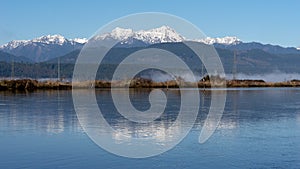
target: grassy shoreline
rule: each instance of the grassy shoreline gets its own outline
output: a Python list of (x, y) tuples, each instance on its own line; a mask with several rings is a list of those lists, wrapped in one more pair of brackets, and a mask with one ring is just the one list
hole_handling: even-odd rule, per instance
[[(113, 82), (100, 80), (92, 81), (79, 82), (73, 83), (73, 87), (71, 82), (51, 81), (39, 81), (30, 79), (8, 80), (0, 80), (0, 91), (13, 90), (27, 91), (42, 90), (70, 90), (73, 88), (93, 88), (91, 87), (100, 88), (122, 88), (126, 87), (135, 88), (178, 88), (179, 86), (175, 80), (171, 81), (161, 82), (154, 82), (150, 80), (146, 79), (138, 79), (134, 79), (130, 81), (115, 81)], [(226, 80), (226, 88), (237, 88), (260, 87), (300, 87), (300, 80), (294, 80), (283, 82), (266, 82), (262, 80)], [(189, 88), (190, 87), (211, 88), (211, 84), (210, 81), (200, 81), (196, 83), (186, 82), (180, 81), (181, 86)], [(225, 84), (221, 84), (220, 87), (225, 87)]]

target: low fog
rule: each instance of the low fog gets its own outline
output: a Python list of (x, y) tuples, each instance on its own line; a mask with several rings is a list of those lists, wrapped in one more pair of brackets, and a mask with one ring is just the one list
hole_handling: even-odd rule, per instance
[[(243, 80), (247, 79), (252, 80), (263, 80), (267, 82), (281, 82), (288, 81), (296, 79), (300, 79), (300, 74), (298, 73), (291, 73), (279, 72), (277, 71), (272, 73), (252, 74), (248, 74), (240, 73), (236, 74), (236, 79)], [(150, 79), (157, 82), (161, 82), (165, 81), (174, 80), (175, 78), (168, 74), (163, 72), (157, 71), (153, 71), (140, 75), (140, 77)], [(182, 73), (176, 76), (179, 77), (185, 81), (189, 82), (193, 81), (193, 75), (186, 73)], [(233, 79), (233, 75), (231, 74), (227, 74), (225, 75), (227, 80), (231, 80)], [(203, 78), (200, 74), (196, 74), (194, 78), (198, 81)]]

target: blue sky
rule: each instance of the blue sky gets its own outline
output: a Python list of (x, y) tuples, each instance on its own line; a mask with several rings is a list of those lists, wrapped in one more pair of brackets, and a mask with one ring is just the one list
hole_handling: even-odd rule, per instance
[(0, 15), (1, 19), (0, 26), (0, 44), (16, 39), (30, 39), (49, 34), (60, 34), (68, 38), (83, 37), (89, 37), (102, 26), (110, 21), (129, 14), (140, 12), (163, 12), (172, 14), (188, 20), (197, 26), (208, 36), (212, 37), (235, 36), (246, 42), (255, 41), (286, 46), (300, 46), (300, 1), (296, 0), (277, 1), (257, 0), (246, 1), (236, 0), (197, 0), (188, 0), (184, 1), (170, 0), (126, 0), (110, 0), (102, 2), (90, 1), (71, 1), (53, 0), (49, 1), (33, 0), (22, 1), (16, 0), (2, 0), (0, 7)]

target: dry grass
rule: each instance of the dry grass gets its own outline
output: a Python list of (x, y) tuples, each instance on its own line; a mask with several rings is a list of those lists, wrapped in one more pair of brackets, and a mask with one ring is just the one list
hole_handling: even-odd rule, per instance
[(132, 80), (112, 81), (113, 82), (98, 80), (94, 81), (74, 82), (72, 87), (72, 83), (68, 82), (50, 81), (46, 81), (40, 82), (36, 80), (27, 79), (15, 80), (4, 80), (0, 81), (0, 90), (27, 90), (29, 91), (37, 89), (63, 89), (82, 88), (112, 88), (110, 87), (117, 88), (122, 88), (126, 87), (133, 88), (178, 88), (179, 86), (184, 87), (197, 87), (201, 88), (220, 87), (225, 87), (225, 85), (230, 88), (235, 87), (300, 87), (300, 80), (293, 80), (285, 82), (266, 82), (262, 80), (232, 80), (226, 81), (226, 84), (221, 83), (224, 81), (214, 81), (214, 85), (211, 85), (211, 82), (208, 80), (202, 80), (196, 83), (188, 82), (181, 80), (175, 81), (175, 80), (163, 82), (155, 82), (148, 79), (137, 78)]

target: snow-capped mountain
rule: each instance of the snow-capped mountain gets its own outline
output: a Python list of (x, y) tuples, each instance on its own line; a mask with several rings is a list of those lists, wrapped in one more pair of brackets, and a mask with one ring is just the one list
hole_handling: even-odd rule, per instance
[(172, 42), (181, 42), (185, 40), (185, 38), (179, 34), (173, 29), (167, 26), (163, 26), (161, 27), (148, 30), (144, 30), (134, 31), (131, 29), (120, 28), (118, 27), (114, 29), (109, 33), (106, 33), (95, 37), (96, 40), (100, 40), (113, 39), (121, 41), (124, 43), (129, 40), (134, 39), (141, 41), (147, 44), (163, 43)]
[(145, 41), (151, 44), (156, 43), (176, 42), (180, 42), (185, 40), (185, 38), (179, 34), (173, 29), (167, 26), (161, 26), (163, 27), (153, 29), (146, 31), (141, 30), (136, 32), (136, 38), (139, 40)]
[(211, 45), (216, 44), (232, 45), (235, 45), (241, 43), (241, 40), (236, 37), (233, 37), (227, 36), (223, 38), (214, 38), (208, 37), (204, 39), (200, 39), (195, 41), (200, 42)]
[[(0, 50), (16, 56), (23, 56), (35, 62), (41, 62), (65, 55), (77, 49), (81, 49), (88, 40), (89, 39), (83, 38), (68, 39), (60, 35), (48, 35), (29, 40), (14, 40), (4, 45), (0, 46)], [(135, 30), (117, 27), (110, 32), (94, 37), (92, 40), (117, 40), (121, 42), (116, 47), (145, 47), (153, 44), (191, 41), (191, 40), (186, 38), (178, 33), (172, 28), (168, 26), (160, 26), (162, 27), (147, 30), (143, 30), (133, 31)], [(222, 38), (214, 38), (208, 37), (204, 39), (200, 39), (192, 40), (201, 43), (213, 45), (217, 48), (232, 50), (238, 50), (243, 51), (255, 49), (259, 49), (269, 53), (278, 54), (300, 54), (300, 48), (285, 48), (280, 46), (253, 42), (245, 43), (236, 37), (231, 37), (227, 36)]]
[[(165, 43), (172, 42), (180, 42), (189, 40), (187, 39), (178, 33), (172, 28), (168, 26), (163, 26), (161, 27), (148, 30), (144, 30), (134, 31), (131, 29), (122, 28), (118, 27), (114, 29), (109, 33), (106, 33), (95, 37), (95, 40), (102, 40), (113, 39), (121, 41), (126, 44), (131, 40), (134, 39), (141, 41), (147, 44)], [(212, 38), (208, 37), (204, 39), (199, 39), (193, 40), (191, 41), (195, 41), (211, 45), (214, 44), (227, 44), (225, 45), (237, 44), (241, 42), (241, 40), (236, 37), (232, 37), (226, 36), (228, 37), (220, 38)]]
[(50, 59), (64, 55), (74, 50), (82, 48), (82, 47), (87, 41), (87, 39), (82, 39), (78, 38), (71, 40), (73, 39), (67, 39), (64, 37), (60, 35), (48, 35), (29, 40), (14, 40), (8, 43), (1, 46), (0, 45), (0, 50), (14, 55), (17, 56), (24, 56), (36, 62), (44, 61)]
[[(117, 27), (110, 32), (95, 37), (94, 40), (103, 40), (112, 39), (121, 41), (121, 44), (130, 44), (137, 43), (142, 44), (140, 43), (149, 44), (163, 43), (174, 42), (181, 42), (187, 40), (187, 39), (178, 33), (172, 28), (168, 26), (161, 26), (161, 27), (148, 30), (144, 30), (134, 31), (130, 29), (121, 28)], [(30, 40), (14, 40), (4, 45), (0, 46), (0, 50), (17, 55), (18, 55), (23, 53), (15, 52), (14, 50), (22, 48), (43, 46), (43, 47), (55, 45), (58, 46), (75, 46), (76, 49), (78, 48), (76, 46), (81, 46), (85, 44), (89, 39), (83, 38), (68, 39), (60, 35), (47, 35)], [(200, 42), (208, 44), (213, 44), (217, 43), (222, 44), (236, 44), (242, 41), (235, 37), (213, 38), (209, 38), (209, 37), (205, 39), (193, 40)]]
[(30, 40), (14, 40), (1, 46), (0, 45), (0, 49), (13, 49), (18, 47), (25, 46), (36, 43), (47, 44), (47, 45), (51, 44), (62, 45), (66, 43), (74, 44), (78, 43), (83, 44), (87, 42), (87, 39), (85, 38), (79, 38), (71, 39), (69, 40), (64, 37), (60, 35), (45, 35), (47, 36), (43, 36)]
[(299, 48), (297, 48), (295, 49), (300, 50), (300, 47), (297, 47)]
[(77, 43), (84, 44), (89, 40), (86, 38), (77, 38), (73, 39), (71, 39), (69, 40)]

